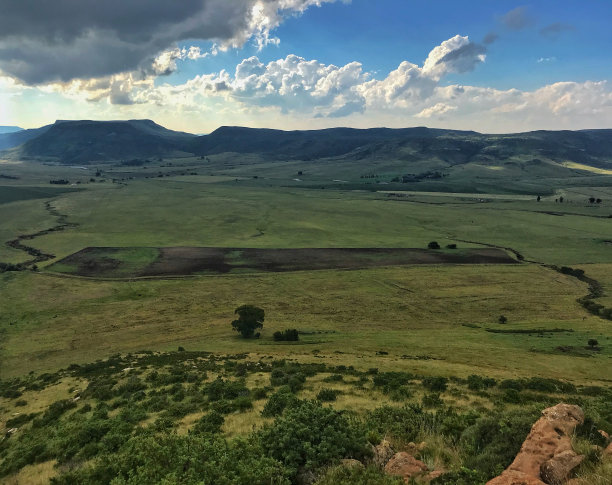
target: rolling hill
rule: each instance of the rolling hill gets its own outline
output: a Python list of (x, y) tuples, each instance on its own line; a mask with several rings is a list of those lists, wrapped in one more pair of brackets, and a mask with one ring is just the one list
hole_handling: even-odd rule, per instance
[(23, 130), (19, 131), (0, 133), (0, 150), (6, 150), (20, 145), (42, 134), (49, 129), (51, 125), (47, 125), (40, 128)]
[(20, 131), (24, 130), (23, 129), (17, 126), (0, 126), (0, 134), (12, 133)]
[(298, 160), (341, 159), (347, 161), (392, 160), (405, 164), (421, 162), (432, 162), (432, 167), (450, 167), (472, 163), (487, 166), (514, 163), (537, 165), (544, 163), (563, 164), (571, 163), (606, 170), (612, 169), (612, 130), (552, 131), (537, 131), (524, 133), (493, 135), (467, 131), (433, 129), (422, 127), (399, 129), (378, 128), (366, 129), (336, 128), (320, 130), (288, 131), (224, 126), (207, 135), (200, 136), (169, 130), (149, 120), (131, 120), (127, 121), (60, 121), (38, 129), (0, 135), (0, 149), (8, 149), (2, 155), (12, 158), (34, 159), (38, 158), (51, 159), (64, 163), (84, 163), (154, 157), (168, 157), (186, 155), (206, 156), (225, 153), (244, 154), (255, 154), (270, 160)]
[[(39, 129), (38, 133), (27, 133), (25, 142), (6, 153), (10, 158), (50, 158), (65, 163), (83, 163), (131, 158), (175, 156), (184, 153), (188, 141), (196, 135), (169, 130), (149, 120), (131, 120), (127, 121), (57, 121), (53, 124)], [(14, 134), (15, 138), (23, 132)]]

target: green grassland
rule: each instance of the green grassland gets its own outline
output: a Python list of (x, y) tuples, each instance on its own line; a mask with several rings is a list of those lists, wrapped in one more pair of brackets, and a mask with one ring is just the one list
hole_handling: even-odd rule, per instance
[[(1, 276), (0, 324), (2, 331), (0, 363), (3, 375), (17, 375), (34, 369), (42, 371), (123, 351), (172, 349), (179, 345), (195, 349), (263, 352), (312, 359), (314, 349), (346, 362), (357, 358), (370, 365), (378, 349), (389, 352), (386, 365), (432, 372), (467, 374), (482, 366), (497, 375), (565, 375), (573, 379), (599, 380), (610, 358), (608, 345), (599, 352), (581, 352), (589, 337), (606, 341), (611, 334), (609, 322), (588, 314), (575, 300), (587, 294), (587, 284), (529, 262), (512, 268), (494, 265), (466, 267), (444, 266), (383, 268), (355, 271), (304, 271), (285, 274), (206, 276), (178, 280), (117, 282), (64, 278), (45, 274), (45, 266), (88, 246), (125, 247), (205, 246), (273, 248), (326, 247), (425, 247), (430, 240), (458, 244), (460, 248), (494, 245), (519, 251), (528, 261), (585, 268), (599, 275), (612, 262), (606, 236), (611, 234), (612, 191), (601, 184), (609, 178), (599, 175), (598, 195), (605, 200), (595, 207), (585, 202), (585, 193), (559, 186), (556, 190), (568, 199), (562, 205), (549, 196), (538, 202), (527, 196), (417, 192), (392, 194), (372, 191), (286, 187), (283, 180), (248, 176), (255, 162), (208, 173), (195, 158), (150, 163), (146, 167), (102, 166), (101, 183), (87, 184), (84, 175), (80, 190), (48, 199), (53, 210), (77, 226), (42, 235), (26, 243), (57, 257), (41, 265), (42, 273), (6, 273)], [(0, 205), (6, 216), (1, 232), (4, 241), (53, 226), (58, 218), (44, 208), (44, 200), (29, 200)], [(230, 330), (233, 309), (241, 303), (255, 303), (266, 309), (268, 317), (263, 339), (256, 342), (241, 341)], [(461, 325), (494, 325), (500, 313), (509, 317), (508, 329), (568, 328), (574, 332), (544, 334), (497, 334)], [(272, 343), (271, 332), (292, 326), (309, 333), (298, 346)], [(22, 173), (19, 184), (49, 179), (56, 168), (32, 163)], [(123, 259), (139, 266), (154, 256), (126, 248)], [(11, 248), (2, 248), (2, 257), (18, 262), (21, 254)], [(199, 175), (177, 175), (198, 166)], [(410, 357), (422, 355), (441, 360), (418, 360)], [(59, 167), (80, 175), (81, 168)], [(557, 347), (573, 347), (570, 353), (558, 351)]]
[[(509, 268), (501, 266), (454, 267), (436, 266), (380, 269), (361, 271), (326, 271), (277, 274), (214, 276), (180, 280), (104, 282), (27, 273), (2, 275), (2, 287), (8, 305), (2, 305), (3, 334), (2, 373), (17, 375), (33, 369), (39, 371), (80, 363), (115, 353), (147, 349), (170, 350), (180, 345), (190, 349), (289, 356), (315, 360), (314, 349), (336, 362), (417, 369), (421, 372), (465, 375), (486, 369), (488, 375), (540, 375), (592, 381), (607, 379), (601, 371), (609, 365), (612, 348), (606, 344), (610, 335), (610, 322), (588, 315), (574, 300), (586, 292), (586, 285), (574, 279), (537, 266), (522, 265)], [(255, 302), (268, 312), (262, 339), (254, 341), (239, 339), (229, 326), (235, 306)], [(293, 327), (307, 333), (298, 345), (274, 343), (271, 336), (274, 331)], [(560, 346), (583, 348), (590, 337), (602, 340), (603, 350), (579, 357), (556, 350)], [(485, 328), (534, 329), (533, 334), (502, 334), (487, 332)], [(540, 335), (535, 329), (560, 328), (573, 331)], [(501, 313), (508, 317), (509, 323), (501, 327), (496, 321)], [(376, 356), (377, 351), (389, 352), (387, 357)]]

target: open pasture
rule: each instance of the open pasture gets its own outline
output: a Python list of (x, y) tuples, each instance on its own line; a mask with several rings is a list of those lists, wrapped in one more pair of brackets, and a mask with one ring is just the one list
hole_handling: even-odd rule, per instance
[[(0, 274), (0, 373), (15, 376), (34, 370), (45, 371), (122, 352), (184, 348), (228, 353), (241, 352), (314, 361), (323, 357), (342, 364), (418, 370), (426, 374), (468, 375), (474, 372), (505, 376), (538, 375), (589, 381), (602, 381), (610, 364), (610, 323), (589, 314), (575, 301), (589, 292), (586, 283), (532, 263), (512, 264), (448, 265), (439, 259), (423, 265), (407, 256), (497, 254), (509, 259), (509, 247), (527, 260), (585, 269), (587, 276), (602, 278), (612, 260), (607, 240), (612, 236), (608, 189), (599, 184), (602, 203), (594, 206), (585, 201), (585, 193), (568, 188), (563, 205), (546, 196), (541, 202), (522, 196), (413, 192), (394, 196), (368, 191), (283, 187), (282, 182), (248, 175), (219, 170), (192, 175), (156, 176), (157, 171), (177, 171), (178, 162), (164, 162), (142, 171), (150, 175), (111, 183), (114, 167), (101, 167), (103, 183), (81, 183), (82, 190), (47, 199), (23, 200), (0, 205), (6, 223), (0, 227), (3, 242), (54, 227), (60, 213), (72, 226), (27, 240), (27, 244), (57, 257), (41, 265), (40, 273), (21, 272)], [(206, 273), (183, 279), (138, 280), (146, 268), (156, 268), (154, 274), (176, 275), (176, 263), (189, 247), (214, 252)], [(242, 341), (230, 327), (234, 309), (245, 302), (263, 307), (267, 314), (261, 340)], [(82, 248), (97, 247), (92, 261), (107, 261), (106, 276), (127, 281), (107, 281), (77, 278), (47, 272), (83, 273)], [(35, 165), (19, 179), (20, 184), (53, 178), (54, 167)], [(302, 332), (299, 344), (273, 342), (272, 332), (294, 327)], [(28, 256), (5, 246), (0, 251), (1, 260), (19, 262)], [(425, 249), (429, 241), (458, 245), (458, 249), (432, 252)], [(203, 254), (191, 254), (180, 273), (192, 272)], [(589, 337), (600, 340), (601, 351), (584, 350)], [(375, 257), (354, 254), (362, 247), (379, 248)], [(308, 247), (321, 249), (318, 255), (298, 252)], [(494, 333), (490, 329), (517, 330), (522, 333)], [(420, 249), (396, 259), (408, 247)], [(506, 325), (497, 323), (500, 314), (509, 318)], [(90, 276), (104, 276), (95, 266)], [(230, 272), (217, 273), (219, 263)]]
[[(0, 276), (3, 294), (0, 320), (3, 330), (1, 370), (4, 375), (20, 375), (31, 370), (49, 370), (114, 354), (144, 350), (175, 350), (180, 345), (187, 349), (231, 353), (241, 352), (314, 362), (323, 357), (339, 364), (412, 370), (429, 374), (468, 375), (475, 372), (501, 376), (538, 375), (584, 381), (604, 381), (612, 353), (609, 322), (587, 314), (575, 299), (587, 293), (586, 285), (578, 280), (535, 265), (471, 265), (455, 266), (427, 265), (347, 271), (330, 270), (238, 275), (201, 276), (189, 279), (114, 281), (100, 281), (30, 273), (6, 273)], [(235, 307), (251, 302), (267, 311), (261, 339), (242, 340), (230, 327)], [(274, 342), (272, 332), (294, 327), (302, 333), (299, 343)], [(558, 347), (584, 348), (589, 337), (602, 341), (602, 350), (581, 355), (560, 351)], [(509, 323), (500, 326), (497, 318), (504, 314)], [(487, 328), (508, 331), (504, 333), (487, 332)], [(514, 330), (534, 330), (530, 333), (510, 333)]]

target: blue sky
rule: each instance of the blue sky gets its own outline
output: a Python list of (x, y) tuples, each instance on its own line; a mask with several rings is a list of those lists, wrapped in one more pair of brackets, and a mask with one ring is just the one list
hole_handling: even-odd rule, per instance
[[(299, 129), (333, 126), (402, 126), (423, 125), (502, 132), (541, 129), (612, 127), (612, 28), (612, 2), (600, 0), (577, 2), (568, 0), (523, 2), (500, 0), (449, 1), (375, 0), (234, 0), (230, 8), (220, 0), (186, 0), (185, 12), (177, 12), (170, 0), (150, 0), (159, 5), (159, 16), (142, 11), (140, 38), (131, 39), (124, 21), (127, 14), (110, 1), (108, 16), (98, 20), (90, 19), (87, 9), (92, 0), (83, 0), (79, 25), (53, 26), (27, 9), (16, 9), (12, 22), (40, 23), (40, 30), (63, 41), (50, 46), (47, 38), (14, 33), (0, 34), (0, 125), (38, 126), (60, 118), (117, 119), (147, 117), (172, 128), (205, 133), (225, 124)], [(138, 12), (139, 0), (130, 0), (131, 13)], [(18, 50), (19, 64), (5, 53)], [(41, 68), (40, 54), (51, 60)], [(163, 34), (166, 30), (176, 32), (174, 37)], [(48, 14), (67, 15), (60, 10)]]

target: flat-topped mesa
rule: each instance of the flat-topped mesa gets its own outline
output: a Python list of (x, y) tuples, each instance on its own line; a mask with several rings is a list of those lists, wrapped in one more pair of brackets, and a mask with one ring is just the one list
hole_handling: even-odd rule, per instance
[(581, 463), (584, 457), (575, 453), (571, 444), (571, 436), (576, 427), (584, 422), (584, 413), (579, 406), (562, 403), (542, 411), (542, 417), (535, 423), (512, 464), (499, 476), (489, 481), (486, 485), (563, 485), (573, 469)]

